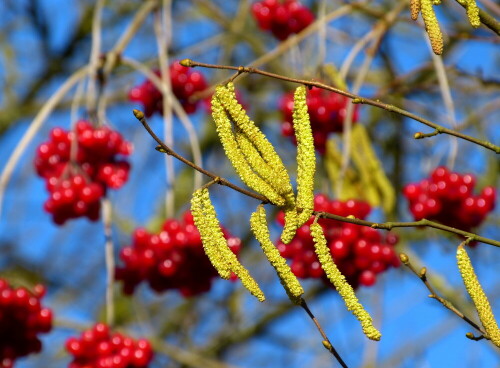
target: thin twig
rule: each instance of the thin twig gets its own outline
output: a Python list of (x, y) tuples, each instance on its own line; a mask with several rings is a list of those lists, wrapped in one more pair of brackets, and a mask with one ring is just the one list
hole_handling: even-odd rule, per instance
[[(171, 97), (171, 86), (168, 55), (168, 44), (170, 29), (166, 26), (171, 22), (168, 20), (170, 12), (170, 1), (162, 1), (162, 9), (155, 12), (154, 23), (154, 28), (157, 44), (162, 86), (162, 90), (168, 92), (162, 94), (164, 136), (164, 140), (168, 146), (173, 147), (173, 119)], [(174, 163), (172, 157), (167, 155), (165, 158), (165, 172), (167, 185), (165, 197), (165, 214), (167, 218), (174, 215), (175, 204), (174, 187), (175, 178)]]
[(102, 20), (102, 11), (105, 1), (103, 0), (97, 0), (94, 11), (92, 22), (92, 31), (91, 35), (92, 39), (91, 44), (91, 48), (89, 62), (89, 80), (87, 86), (87, 92), (86, 96), (87, 102), (87, 111), (94, 111), (96, 108), (97, 88), (96, 84), (97, 80), (99, 65), (99, 59), (101, 51), (102, 37), (101, 38)]
[(32, 140), (40, 128), (47, 117), (48, 117), (59, 102), (69, 91), (75, 84), (87, 75), (88, 67), (85, 66), (73, 73), (46, 102), (35, 117), (21, 139), (16, 146), (13, 152), (10, 156), (0, 176), (0, 220), (1, 216), (4, 195), (7, 185), (18, 162), (22, 155), (29, 146)]
[(455, 307), (452, 303), (438, 295), (432, 286), (429, 282), (427, 276), (427, 271), (425, 267), (424, 267), (419, 271), (413, 266), (409, 260), (409, 257), (405, 254), (401, 252), (400, 257), (403, 264), (409, 269), (422, 281), (429, 291), (431, 293), (428, 297), (435, 299), (445, 307), (454, 313), (482, 334), (483, 339), (486, 332), (474, 322)]
[[(193, 157), (193, 161), (198, 167), (203, 167), (201, 150), (199, 140), (193, 123), (174, 94), (170, 90), (172, 106), (174, 112), (187, 132)], [(121, 64), (129, 66), (141, 73), (150, 81), (155, 85), (155, 87), (163, 93), (168, 93), (170, 92), (165, 90), (160, 78), (148, 68), (145, 64), (128, 57), (122, 57)], [(202, 185), (202, 175), (199, 171), (195, 171), (194, 180), (194, 188), (197, 189)]]
[[(500, 247), (500, 241), (493, 240), (482, 236), (425, 219), (411, 222), (391, 222), (379, 223), (358, 219), (352, 216), (346, 217), (341, 216), (330, 213), (324, 212), (313, 211), (313, 215), (335, 220), (378, 229), (390, 230), (394, 228), (405, 227), (430, 227), (472, 239), (470, 241), (476, 241)], [(159, 151), (170, 155), (203, 174), (213, 179), (218, 179), (218, 184), (226, 186), (245, 195), (259, 200), (264, 203), (272, 203), (269, 199), (259, 194), (252, 192), (240, 187), (217, 175), (196, 165), (171, 149), (153, 132), (146, 120), (144, 114), (135, 108), (133, 111), (134, 115), (141, 123), (151, 136), (159, 145), (157, 148)]]
[(183, 66), (194, 67), (201, 67), (218, 69), (235, 70), (238, 75), (243, 73), (258, 74), (273, 78), (280, 80), (296, 83), (305, 85), (309, 87), (315, 87), (337, 93), (352, 99), (352, 103), (359, 104), (365, 104), (377, 107), (387, 111), (396, 113), (414, 120), (435, 129), (440, 134), (448, 134), (463, 139), (481, 146), (494, 152), (500, 155), (500, 146), (494, 144), (490, 142), (473, 137), (467, 135), (442, 126), (396, 106), (382, 102), (378, 100), (374, 100), (357, 95), (328, 85), (320, 82), (289, 77), (265, 71), (251, 67), (237, 66), (220, 65), (197, 62), (189, 59), (185, 59), (181, 62)]
[(115, 270), (114, 249), (112, 237), (112, 208), (110, 198), (106, 198), (101, 201), (102, 207), (102, 215), (104, 228), (105, 242), (105, 260), (107, 277), (106, 288), (106, 322), (111, 327), (114, 323), (114, 297), (113, 288), (115, 280)]
[(314, 323), (316, 327), (321, 335), (323, 339), (323, 344), (326, 349), (335, 357), (342, 367), (347, 368), (347, 366), (331, 343), (329, 339), (319, 322), (309, 308), (305, 300), (301, 298), (300, 306), (302, 307)]
[[(367, 50), (365, 59), (357, 72), (352, 89), (352, 93), (358, 94), (370, 69), (371, 64), (375, 57), (384, 36), (396, 20), (399, 13), (404, 9), (406, 5), (403, 1), (382, 19), (378, 23), (374, 28), (376, 30), (373, 38), (373, 42)], [(351, 153), (351, 140), (354, 108), (354, 104), (347, 104), (346, 114), (343, 122), (344, 132), (342, 138), (343, 142), (342, 149), (342, 158), (337, 188), (337, 192), (341, 194), (345, 175), (349, 166)]]
[[(432, 52), (432, 47), (428, 38), (429, 37), (425, 37), (436, 72), (437, 77), (441, 94), (447, 114), (446, 113), (448, 121), (452, 129), (457, 130), (457, 125), (454, 102), (453, 100), (445, 68), (442, 57)], [(450, 137), (450, 151), (447, 164), (447, 167), (451, 170), (453, 169), (458, 151), (458, 139), (455, 137)]]
[(245, 195), (256, 199), (264, 203), (271, 203), (267, 198), (259, 194), (249, 191), (234, 184), (223, 178), (222, 178), (215, 174), (196, 165), (192, 162), (188, 160), (174, 151), (165, 144), (152, 130), (146, 120), (144, 115), (140, 110), (134, 109), (133, 111), (134, 115), (144, 127), (155, 141), (159, 144), (158, 149), (161, 152), (168, 154), (203, 174), (213, 179), (218, 179), (218, 184), (230, 187), (230, 188), (239, 192)]

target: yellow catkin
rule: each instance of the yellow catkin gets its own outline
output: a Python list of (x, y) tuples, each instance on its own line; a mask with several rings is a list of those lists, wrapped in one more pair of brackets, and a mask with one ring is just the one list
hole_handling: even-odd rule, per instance
[(417, 20), (418, 18), (418, 14), (420, 13), (420, 9), (421, 3), (420, 5), (420, 0), (410, 0), (410, 12), (412, 20)]
[(261, 177), (281, 195), (286, 195), (288, 189), (286, 183), (282, 181), (280, 177), (275, 175), (274, 169), (266, 162), (260, 154), (255, 146), (243, 132), (236, 130), (235, 135), (236, 140), (241, 151), (254, 172), (258, 174)]
[(285, 206), (285, 199), (264, 180), (253, 171), (239, 147), (233, 133), (231, 122), (218, 98), (214, 95), (212, 98), (212, 115), (216, 125), (217, 131), (226, 155), (234, 168), (244, 183), (257, 192), (267, 197), (270, 201), (279, 206)]
[(213, 206), (210, 199), (208, 189), (202, 189), (200, 196), (201, 205), (203, 212), (205, 227), (209, 229), (208, 235), (215, 239), (217, 249), (224, 264), (226, 264), (230, 271), (234, 272), (241, 281), (244, 287), (261, 302), (265, 300), (265, 297), (257, 282), (252, 278), (248, 271), (239, 261), (236, 256), (229, 247), (225, 238), (224, 237)]
[(275, 175), (281, 179), (278, 182), (286, 186), (278, 192), (285, 193), (293, 191), (288, 173), (281, 159), (276, 152), (272, 145), (261, 131), (248, 116), (243, 108), (238, 102), (235, 95), (233, 83), (228, 83), (227, 87), (221, 86), (217, 86), (215, 94), (236, 125), (248, 138), (255, 146), (262, 157), (273, 169)]
[(289, 244), (293, 239), (296, 233), (297, 228), (298, 228), (297, 224), (298, 216), (295, 207), (289, 207), (284, 209), (284, 227), (282, 233), (280, 237), (281, 241), (285, 244)]
[(194, 192), (191, 201), (191, 213), (192, 213), (195, 225), (199, 230), (204, 250), (211, 263), (223, 279), (229, 279), (231, 274), (230, 267), (225, 261), (219, 248), (220, 244), (220, 236), (225, 242), (225, 240), (219, 226), (219, 229), (213, 227), (204, 213), (207, 189), (199, 189)]
[(251, 229), (261, 246), (264, 253), (271, 264), (275, 269), (284, 288), (291, 301), (296, 304), (300, 304), (300, 298), (304, 291), (297, 278), (291, 270), (285, 259), (281, 256), (279, 251), (275, 246), (271, 240), (266, 217), (266, 213), (264, 208), (261, 204), (251, 216), (250, 223)]
[(359, 320), (364, 333), (370, 340), (380, 340), (381, 336), (380, 332), (373, 326), (372, 319), (368, 312), (364, 308), (359, 301), (356, 296), (353, 289), (339, 270), (334, 262), (327, 244), (321, 225), (316, 222), (309, 227), (313, 238), (315, 247), (315, 251), (322, 267), (331, 283), (333, 284), (340, 295), (343, 299), (348, 310), (352, 312), (355, 317)]
[(486, 295), (483, 290), (481, 285), (478, 280), (468, 254), (463, 246), (459, 246), (457, 250), (457, 264), (465, 286), (467, 291), (471, 298), (477, 310), (479, 318), (490, 340), (498, 347), (500, 347), (500, 332), (489, 302)]
[(314, 177), (316, 166), (316, 160), (313, 136), (310, 122), (306, 100), (306, 90), (305, 86), (299, 86), (296, 90), (294, 94), (293, 125), (297, 142), (297, 162), (298, 166), (297, 177), (297, 190), (296, 207), (304, 209), (299, 213), (297, 226), (299, 227), (309, 220), (313, 210), (314, 204)]
[(474, 28), (478, 28), (479, 27), (481, 23), (479, 13), (479, 9), (475, 0), (467, 0), (466, 3), (466, 12), (470, 23)]
[(441, 55), (443, 50), (443, 39), (441, 30), (433, 8), (433, 4), (432, 0), (421, 0), (421, 10), (426, 30), (428, 34), (432, 48), (433, 52), (438, 55)]

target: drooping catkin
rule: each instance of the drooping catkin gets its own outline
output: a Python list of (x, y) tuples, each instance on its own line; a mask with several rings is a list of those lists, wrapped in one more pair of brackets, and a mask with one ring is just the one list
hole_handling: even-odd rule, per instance
[(276, 175), (273, 168), (265, 161), (258, 151), (253, 142), (251, 142), (247, 136), (237, 128), (234, 133), (238, 145), (241, 151), (254, 172), (267, 182), (279, 194), (285, 196), (287, 193), (287, 183), (282, 181), (282, 178)]
[(331, 283), (335, 286), (336, 289), (343, 299), (348, 310), (352, 312), (355, 317), (359, 320), (365, 335), (372, 340), (380, 340), (381, 334), (373, 325), (371, 317), (358, 300), (353, 289), (339, 270), (334, 262), (327, 244), (321, 225), (316, 222), (309, 227), (313, 238), (315, 247), (315, 251), (322, 267)]
[(252, 170), (240, 149), (237, 143), (232, 129), (231, 122), (223, 106), (215, 94), (212, 98), (212, 115), (215, 122), (217, 131), (226, 155), (242, 181), (252, 189), (265, 196), (276, 205), (281, 206), (285, 206), (285, 199), (272, 187)]
[(410, 0), (410, 12), (412, 20), (417, 20), (418, 18), (418, 14), (420, 13), (420, 9), (421, 5), (420, 0)]
[(443, 38), (441, 30), (435, 13), (433, 7), (433, 0), (420, 0), (421, 6), (421, 11), (425, 26), (426, 31), (429, 37), (433, 52), (438, 55), (441, 55), (443, 50)]
[(248, 138), (255, 146), (262, 157), (273, 169), (275, 176), (281, 178), (277, 182), (285, 186), (278, 193), (287, 193), (293, 191), (288, 173), (281, 159), (272, 145), (261, 131), (248, 116), (243, 108), (238, 102), (235, 95), (233, 83), (228, 83), (227, 86), (217, 86), (215, 94), (221, 103), (223, 107), (231, 117), (233, 121), (237, 126)]
[[(241, 281), (244, 287), (261, 302), (265, 300), (265, 297), (258, 284), (251, 276), (248, 271), (239, 261), (236, 256), (229, 247), (226, 240), (223, 235), (215, 210), (211, 202), (208, 189), (200, 189), (199, 199), (201, 204), (203, 219), (201, 222), (203, 223), (202, 228), (198, 228), (201, 236), (201, 230), (205, 231), (205, 238), (207, 242), (215, 241), (216, 247), (212, 247), (219, 252), (219, 257), (229, 270), (235, 273)], [(202, 234), (202, 242), (204, 238)]]
[(316, 166), (316, 160), (313, 136), (310, 122), (306, 100), (306, 90), (305, 86), (299, 86), (295, 91), (294, 96), (293, 119), (293, 125), (297, 142), (297, 162), (298, 166), (297, 177), (297, 191), (296, 206), (302, 209), (302, 212), (298, 214), (298, 220), (297, 227), (301, 226), (308, 221), (312, 213), (314, 205), (314, 177)]
[(271, 240), (267, 222), (265, 209), (263, 205), (260, 205), (255, 212), (251, 215), (250, 222), (251, 229), (255, 237), (259, 242), (264, 253), (271, 264), (275, 269), (284, 288), (291, 301), (297, 304), (300, 304), (300, 297), (304, 292), (304, 291), (297, 278), (291, 270), (285, 259), (281, 256), (279, 251), (275, 246)]
[(481, 22), (479, 14), (479, 9), (475, 0), (465, 0), (466, 2), (466, 12), (470, 23), (474, 28), (478, 28), (480, 26)]
[(206, 194), (208, 194), (208, 189), (199, 189), (194, 192), (191, 201), (191, 213), (192, 213), (195, 225), (198, 229), (200, 234), (204, 250), (211, 263), (223, 279), (229, 279), (230, 275), (231, 275), (230, 266), (223, 257), (223, 252), (220, 251), (220, 240), (225, 241), (221, 230), (213, 227), (213, 225), (204, 212), (205, 208)]
[(476, 308), (480, 320), (491, 341), (498, 347), (500, 347), (500, 332), (488, 299), (481, 285), (478, 280), (470, 259), (464, 247), (460, 245), (457, 250), (457, 264), (465, 286), (467, 291), (471, 298)]
[[(289, 244), (293, 239), (295, 235), (298, 228), (298, 216), (296, 208), (294, 204), (295, 202), (291, 204), (287, 204), (284, 209), (284, 227), (282, 231), (281, 237), (281, 241), (285, 244)], [(293, 194), (289, 195), (293, 197)]]

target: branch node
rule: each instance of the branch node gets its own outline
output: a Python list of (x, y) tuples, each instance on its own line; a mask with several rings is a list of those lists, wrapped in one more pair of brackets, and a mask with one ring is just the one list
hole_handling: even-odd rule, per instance
[(322, 342), (324, 347), (329, 351), (331, 351), (332, 347), (331, 343), (327, 340), (323, 340)]
[(483, 336), (485, 335), (475, 336), (473, 333), (469, 332), (465, 334), (466, 338), (467, 338), (474, 341), (478, 341), (483, 339), (487, 337)]
[(425, 283), (426, 279), (426, 274), (427, 270), (426, 267), (422, 267), (420, 271), (420, 277)]

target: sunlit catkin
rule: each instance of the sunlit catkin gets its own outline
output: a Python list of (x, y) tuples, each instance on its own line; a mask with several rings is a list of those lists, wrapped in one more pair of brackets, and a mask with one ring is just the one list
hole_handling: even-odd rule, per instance
[(300, 302), (300, 297), (304, 292), (304, 291), (297, 278), (291, 270), (285, 259), (281, 256), (279, 251), (271, 241), (264, 206), (260, 205), (255, 212), (251, 215), (250, 222), (251, 229), (255, 237), (259, 242), (267, 258), (278, 274), (280, 281), (292, 302), (299, 304)]
[(457, 264), (465, 286), (467, 291), (471, 298), (477, 310), (479, 318), (490, 340), (498, 347), (500, 347), (500, 332), (489, 302), (486, 295), (483, 290), (481, 285), (478, 280), (468, 254), (463, 246), (459, 246), (457, 250)]
[(215, 94), (233, 121), (237, 126), (248, 138), (255, 146), (262, 157), (274, 171), (274, 175), (280, 178), (279, 183), (285, 186), (278, 193), (285, 193), (293, 191), (290, 181), (288, 173), (281, 159), (272, 145), (261, 131), (248, 116), (243, 108), (238, 102), (235, 95), (233, 83), (228, 83), (227, 87), (221, 86), (217, 86)]
[(421, 5), (420, 0), (410, 0), (410, 12), (412, 20), (416, 20), (418, 19), (418, 15), (420, 12), (420, 7)]
[(420, 0), (422, 16), (424, 21), (425, 27), (429, 37), (433, 52), (438, 55), (441, 55), (443, 50), (443, 39), (441, 30), (433, 8), (433, 4), (432, 0)]
[(478, 28), (479, 27), (481, 23), (479, 13), (479, 9), (475, 0), (466, 0), (466, 12), (470, 23), (474, 28)]
[(293, 239), (295, 235), (298, 228), (298, 215), (294, 204), (287, 205), (284, 209), (284, 227), (282, 231), (281, 237), (281, 241), (285, 244), (289, 244)]
[[(201, 220), (202, 228), (198, 228), (203, 241), (209, 242), (213, 242), (217, 245), (208, 246), (218, 251), (219, 255), (214, 255), (214, 258), (220, 257), (223, 265), (236, 274), (246, 289), (260, 301), (264, 301), (265, 297), (258, 284), (250, 275), (248, 271), (238, 260), (236, 256), (229, 247), (224, 237), (213, 206), (210, 199), (208, 189), (201, 189), (196, 197), (198, 198), (202, 212), (203, 219)], [(196, 215), (199, 219), (200, 212)], [(205, 236), (201, 233), (205, 231)]]
[(239, 147), (253, 171), (263, 179), (279, 194), (285, 196), (291, 188), (287, 188), (287, 183), (283, 181), (283, 179), (275, 174), (274, 170), (263, 158), (258, 151), (253, 142), (252, 143), (245, 134), (238, 129), (236, 129), (234, 134)]
[(334, 262), (327, 244), (321, 225), (316, 222), (309, 227), (313, 238), (315, 247), (315, 251), (322, 267), (331, 283), (335, 286), (336, 289), (343, 299), (348, 310), (352, 312), (355, 317), (359, 320), (365, 335), (372, 340), (380, 340), (381, 334), (373, 325), (371, 317), (358, 300), (353, 289), (339, 270)]
[(191, 201), (191, 213), (192, 213), (195, 225), (198, 229), (200, 234), (204, 250), (211, 263), (223, 279), (229, 279), (231, 273), (229, 264), (224, 259), (222, 256), (223, 252), (219, 249), (221, 240), (225, 242), (225, 240), (221, 231), (220, 227), (216, 228), (213, 227), (212, 221), (205, 212), (205, 204), (208, 193), (208, 189), (198, 189), (193, 194)]
[(314, 203), (314, 177), (316, 166), (316, 160), (313, 136), (310, 122), (306, 100), (306, 90), (305, 86), (299, 86), (295, 91), (294, 97), (293, 118), (293, 125), (297, 142), (297, 162), (298, 166), (297, 177), (297, 193), (296, 204), (297, 208), (301, 208), (302, 212), (298, 214), (298, 227), (302, 226), (306, 222), (307, 222), (312, 214)]
[(239, 176), (244, 183), (254, 190), (267, 197), (270, 201), (279, 206), (285, 206), (285, 199), (263, 179), (255, 173), (249, 165), (245, 157), (241, 151), (236, 141), (232, 128), (231, 122), (225, 110), (215, 94), (212, 98), (212, 115), (215, 122), (217, 131), (226, 155)]

